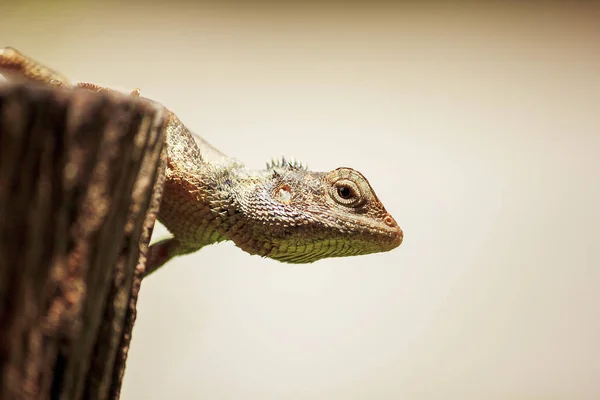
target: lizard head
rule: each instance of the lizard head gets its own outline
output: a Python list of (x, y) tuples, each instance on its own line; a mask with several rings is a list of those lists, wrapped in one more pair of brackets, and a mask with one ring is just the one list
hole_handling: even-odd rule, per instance
[(310, 263), (324, 258), (350, 256), (389, 251), (399, 246), (403, 239), (403, 233), (393, 217), (388, 213), (365, 177), (359, 172), (350, 168), (339, 168), (329, 172), (311, 172), (298, 163), (285, 161), (269, 164), (263, 179), (256, 181), (240, 200), (244, 222), (244, 231), (232, 237), (237, 246), (248, 252), (290, 263)]

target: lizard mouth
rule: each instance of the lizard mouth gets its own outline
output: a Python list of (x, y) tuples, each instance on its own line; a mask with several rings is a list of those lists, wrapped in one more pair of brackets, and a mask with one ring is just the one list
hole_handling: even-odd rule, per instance
[(381, 231), (371, 240), (374, 241), (381, 252), (386, 252), (394, 249), (401, 245), (403, 241), (403, 230), (397, 226), (392, 229), (386, 229), (385, 231)]

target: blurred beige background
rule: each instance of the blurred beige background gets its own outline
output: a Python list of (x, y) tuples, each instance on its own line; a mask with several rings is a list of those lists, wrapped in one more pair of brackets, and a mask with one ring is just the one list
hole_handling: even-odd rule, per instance
[(591, 2), (513, 3), (399, 3), (341, 3), (276, 6), (266, 3), (142, 2), (132, 3), (3, 1), (0, 5), (0, 46), (12, 45), (73, 78), (124, 89), (141, 88), (143, 94), (167, 104), (185, 123), (220, 149), (259, 168), (273, 155), (293, 155), (319, 171), (349, 165), (363, 172), (406, 233), (404, 245), (390, 253), (353, 258), (325, 260), (308, 266), (291, 266), (247, 255), (227, 242), (179, 259), (144, 282), (122, 396), (128, 399), (599, 399), (600, 387), (600, 8)]

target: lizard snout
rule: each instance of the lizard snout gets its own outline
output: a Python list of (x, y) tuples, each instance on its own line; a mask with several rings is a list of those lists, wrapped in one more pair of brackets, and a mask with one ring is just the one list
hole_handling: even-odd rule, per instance
[(403, 232), (401, 228), (399, 227), (397, 227), (397, 231), (393, 241), (392, 240), (392, 244), (391, 248), (395, 248), (399, 246), (403, 241)]

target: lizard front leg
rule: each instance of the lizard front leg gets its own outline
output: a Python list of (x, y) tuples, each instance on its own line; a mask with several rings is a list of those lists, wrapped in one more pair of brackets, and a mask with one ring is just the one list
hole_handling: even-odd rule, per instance
[(158, 269), (172, 258), (176, 256), (192, 253), (204, 246), (186, 246), (173, 236), (162, 240), (153, 244), (149, 247), (145, 273), (144, 278)]
[[(91, 91), (100, 92), (112, 92), (115, 90), (90, 83), (82, 82), (72, 85), (66, 77), (23, 54), (11, 47), (0, 48), (0, 73), (6, 77), (9, 81), (19, 81), (24, 79), (30, 81), (37, 82), (57, 87), (75, 87)], [(139, 98), (140, 92), (139, 88), (135, 88), (130, 94)]]
[(55, 71), (28, 57), (11, 47), (0, 48), (0, 72), (10, 81), (28, 80), (59, 87), (65, 86), (68, 87), (72, 86), (67, 78)]
[[(113, 89), (107, 88), (96, 84), (84, 82), (80, 82), (75, 85), (78, 88), (96, 92), (117, 92)], [(136, 88), (130, 92), (130, 96), (131, 95), (135, 97), (139, 97), (140, 95), (140, 88)]]

